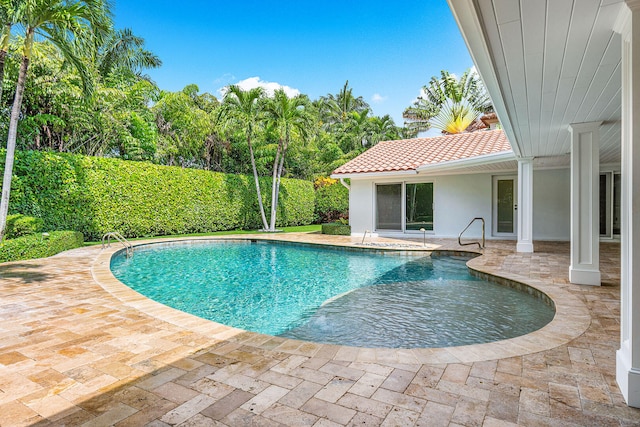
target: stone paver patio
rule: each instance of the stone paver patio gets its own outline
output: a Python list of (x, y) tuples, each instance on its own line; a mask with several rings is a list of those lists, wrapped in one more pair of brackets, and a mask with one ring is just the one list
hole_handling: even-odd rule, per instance
[[(395, 350), (363, 349), (302, 342), (240, 331), (179, 312), (146, 299), (117, 282), (108, 271), (108, 260), (116, 248), (103, 250), (98, 247), (80, 248), (51, 258), (0, 264), (0, 426), (36, 425), (41, 426), (144, 426), (342, 425), (507, 426), (640, 426), (640, 410), (626, 407), (615, 381), (615, 353), (619, 343), (619, 244), (601, 244), (602, 288), (568, 285), (569, 244), (537, 242), (535, 254), (516, 254), (514, 242), (489, 241), (484, 256), (471, 260), (468, 265), (478, 272), (527, 283), (549, 294), (558, 306), (558, 315), (551, 324), (536, 333), (498, 343), (442, 349)], [(304, 234), (285, 234), (268, 238), (349, 245), (360, 239)], [(430, 239), (427, 247), (460, 251), (456, 242)], [(379, 238), (375, 242), (397, 243)]]

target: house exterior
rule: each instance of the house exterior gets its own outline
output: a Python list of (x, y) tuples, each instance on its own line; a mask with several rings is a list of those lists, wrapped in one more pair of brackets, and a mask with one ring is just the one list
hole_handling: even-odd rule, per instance
[[(365, 232), (386, 237), (405, 237), (426, 232), (428, 236), (454, 238), (475, 218), (484, 218), (486, 239), (516, 239), (518, 227), (518, 162), (504, 131), (497, 129), (434, 137), (381, 142), (333, 172), (332, 178), (350, 178), (350, 223), (353, 235), (362, 236)], [(532, 197), (536, 209), (532, 212), (533, 240), (570, 240), (570, 183), (569, 156), (565, 155), (552, 158), (536, 159), (531, 163), (535, 171)], [(465, 237), (480, 237), (482, 227), (478, 221), (465, 233)], [(613, 237), (611, 224), (602, 227), (604, 237)], [(602, 205), (605, 210), (614, 206), (611, 201)], [(604, 185), (610, 184), (604, 171), (605, 175)], [(616, 165), (611, 165), (611, 171), (616, 170)], [(608, 196), (612, 198), (613, 192), (607, 191)]]
[[(599, 240), (602, 227), (600, 211), (603, 203), (605, 213), (619, 210), (617, 225), (621, 243), (621, 268), (620, 347), (616, 354), (616, 381), (629, 406), (640, 407), (640, 258), (640, 116), (640, 0), (451, 0), (447, 0), (478, 71), (488, 90), (495, 110), (515, 155), (518, 166), (518, 251), (533, 250), (534, 218), (542, 208), (536, 202), (536, 161), (569, 155), (570, 264), (567, 268), (570, 282), (577, 284), (600, 285)], [(601, 199), (608, 180), (614, 183), (609, 187), (614, 194), (609, 212)], [(620, 170), (602, 174), (609, 164), (620, 163)]]

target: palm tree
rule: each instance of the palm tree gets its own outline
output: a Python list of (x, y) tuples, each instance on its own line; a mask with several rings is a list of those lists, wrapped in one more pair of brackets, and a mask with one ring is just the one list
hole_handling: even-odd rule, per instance
[(100, 49), (98, 61), (98, 70), (103, 78), (107, 77), (113, 71), (119, 69), (124, 69), (139, 77), (144, 69), (157, 68), (161, 66), (162, 62), (158, 56), (149, 51), (144, 48), (144, 39), (133, 34), (132, 29), (126, 28), (120, 30), (116, 30), (109, 35)]
[(348, 120), (350, 113), (355, 112), (359, 113), (370, 107), (362, 97), (363, 96), (355, 97), (353, 94), (353, 89), (349, 87), (348, 79), (337, 95), (329, 94), (325, 97), (320, 98), (322, 104), (321, 109), (324, 121), (328, 123), (343, 123)]
[(407, 120), (406, 125), (416, 134), (428, 130), (431, 126), (431, 119), (438, 115), (443, 105), (449, 100), (455, 103), (460, 103), (464, 100), (480, 113), (489, 112), (492, 108), (488, 94), (477, 73), (468, 70), (458, 79), (447, 71), (442, 70), (440, 78), (433, 76), (428, 85), (424, 86), (422, 90), (423, 94), (415, 103), (404, 111), (403, 116)]
[(436, 128), (447, 134), (456, 134), (464, 132), (476, 119), (480, 115), (480, 111), (475, 108), (471, 102), (463, 98), (458, 102), (449, 99), (442, 105), (438, 114), (431, 119), (431, 125)]
[(79, 51), (100, 44), (105, 36), (111, 28), (111, 19), (110, 4), (105, 0), (26, 0), (19, 3), (14, 15), (16, 22), (25, 26), (25, 35), (21, 63), (10, 118), (7, 143), (6, 157), (0, 205), (0, 242), (3, 239), (6, 225), (16, 143), (18, 122), (20, 117), (22, 102), (29, 64), (36, 35), (48, 40), (62, 52), (66, 60), (74, 66), (81, 76), (85, 92), (90, 93), (91, 84), (87, 70), (80, 57)]
[(0, 34), (0, 101), (2, 97), (4, 77), (4, 71), (6, 59), (8, 52), (12, 27), (16, 22), (16, 16), (20, 9), (19, 4), (24, 2), (24, 0), (0, 0), (0, 25), (2, 26), (2, 30)]
[(268, 120), (278, 128), (279, 138), (273, 165), (271, 209), (270, 225), (267, 231), (275, 231), (276, 218), (281, 177), (282, 175), (286, 153), (290, 143), (292, 131), (299, 134), (304, 138), (306, 135), (306, 130), (310, 123), (309, 115), (304, 109), (309, 103), (307, 96), (302, 95), (298, 95), (289, 99), (284, 90), (279, 89), (274, 92), (274, 97), (266, 100), (264, 110)]
[(228, 115), (228, 119), (233, 123), (244, 127), (244, 131), (247, 141), (255, 184), (260, 212), (264, 230), (268, 230), (269, 226), (267, 221), (263, 204), (252, 141), (254, 130), (260, 118), (261, 113), (260, 108), (260, 101), (264, 94), (264, 90), (259, 87), (246, 91), (235, 85), (230, 85), (225, 94), (221, 111)]

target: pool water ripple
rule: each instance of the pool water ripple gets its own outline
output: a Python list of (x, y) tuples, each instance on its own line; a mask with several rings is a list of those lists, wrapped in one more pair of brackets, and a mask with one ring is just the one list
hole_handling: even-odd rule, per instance
[(257, 241), (201, 241), (171, 245), (149, 245), (137, 250), (133, 259), (119, 255), (112, 257), (111, 268), (114, 276), (143, 295), (180, 310), (230, 326), (261, 333), (318, 342), (365, 347), (401, 348), (453, 346), (494, 341), (522, 335), (541, 328), (553, 318), (554, 310), (540, 299), (526, 293), (478, 279), (470, 275), (463, 259), (447, 257), (433, 258), (420, 254), (382, 253), (378, 251), (336, 249)]

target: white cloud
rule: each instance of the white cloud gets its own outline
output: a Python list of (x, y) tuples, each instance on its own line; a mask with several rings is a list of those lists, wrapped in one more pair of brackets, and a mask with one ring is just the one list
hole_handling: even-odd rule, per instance
[(383, 96), (378, 93), (374, 93), (372, 97), (371, 96), (371, 101), (374, 103), (382, 103), (388, 99), (388, 97), (387, 96)]
[[(254, 88), (261, 87), (263, 88), (267, 96), (273, 96), (275, 90), (279, 89), (283, 89), (287, 96), (291, 98), (295, 96), (300, 94), (300, 90), (291, 87), (274, 82), (269, 82), (261, 80), (257, 75), (256, 77), (250, 77), (246, 79), (240, 81), (234, 84), (245, 90), (250, 90)], [(226, 91), (226, 87), (225, 87), (218, 90), (221, 96), (225, 96), (224, 95)]]

